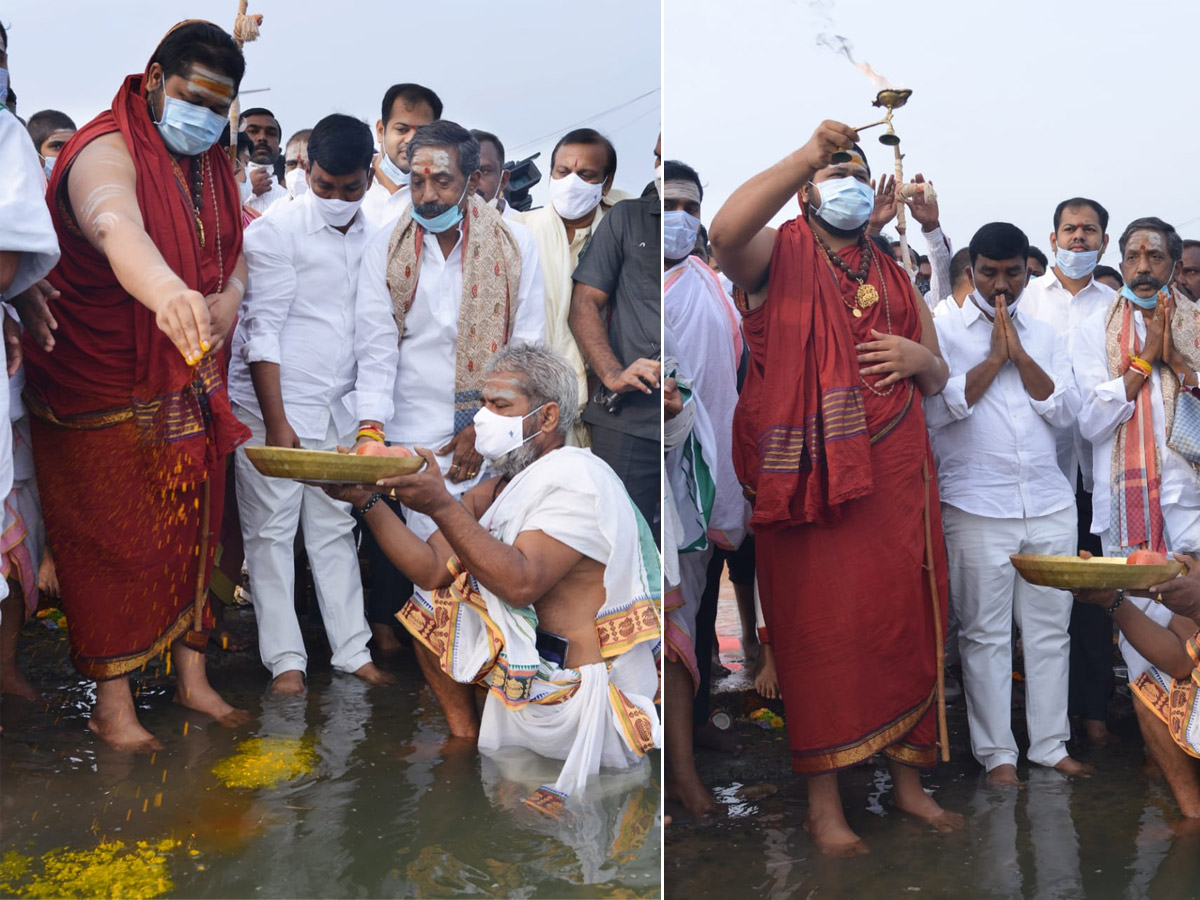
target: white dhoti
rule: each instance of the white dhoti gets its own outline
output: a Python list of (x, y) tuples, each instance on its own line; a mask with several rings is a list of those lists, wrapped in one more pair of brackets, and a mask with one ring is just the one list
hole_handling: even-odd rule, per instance
[(655, 705), (659, 690), (659, 658), (661, 640), (659, 564), (652, 537), (612, 469), (585, 449), (564, 447), (544, 455), (512, 479), (481, 519), (481, 526), (510, 546), (522, 531), (539, 530), (605, 565), (605, 602), (595, 618), (603, 661), (571, 669), (541, 658), (536, 648), (537, 614), (533, 607), (514, 608), (452, 561), (453, 586), (430, 593), (418, 590), (397, 618), (439, 658), (440, 666), (458, 682), (482, 684), (488, 688), (478, 745), (485, 754), (519, 746), (564, 762), (555, 782), (542, 785), (526, 802), (545, 813), (558, 814), (569, 797), (581, 794), (588, 779), (605, 767), (626, 769), (639, 764), (646, 752), (661, 745), (661, 729)]
[[(366, 645), (371, 635), (365, 618), (362, 586), (349, 503), (334, 500), (319, 488), (284, 479), (260, 475), (241, 448), (235, 454), (238, 506), (258, 628), (260, 656), (273, 678), (287, 671), (306, 671), (307, 655), (294, 605), (294, 545), (297, 527), (302, 527), (320, 612), (332, 652), (332, 665), (337, 670), (351, 673), (372, 660)], [(252, 430), (251, 446), (265, 444), (265, 423), (251, 412), (235, 404), (237, 417)], [(341, 441), (331, 420), (325, 440), (300, 440), (304, 449), (334, 450)]]

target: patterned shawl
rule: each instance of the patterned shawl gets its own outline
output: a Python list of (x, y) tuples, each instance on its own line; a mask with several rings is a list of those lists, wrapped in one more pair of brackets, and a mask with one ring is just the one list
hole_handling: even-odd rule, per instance
[[(519, 245), (499, 214), (474, 193), (469, 199), (468, 211), (462, 222), (462, 296), (459, 310), (454, 407), (454, 434), (469, 426), (481, 405), (482, 374), (491, 357), (507, 344), (515, 316), (522, 265)], [(386, 266), (386, 278), (399, 334), (402, 342), (406, 316), (416, 297), (423, 244), (424, 229), (413, 221), (411, 207), (403, 213), (395, 224), (389, 244)]]
[[(1118, 530), (1120, 548), (1134, 549), (1142, 545), (1159, 552), (1166, 552), (1161, 503), (1161, 452), (1155, 437), (1152, 416), (1151, 379), (1146, 378), (1135, 398), (1135, 411), (1131, 418), (1118, 427), (1114, 440), (1111, 462), (1112, 510)], [(1129, 369), (1131, 355), (1138, 355), (1142, 346), (1132, 322), (1132, 304), (1118, 295), (1109, 306), (1105, 320), (1106, 348), (1110, 373), (1115, 377)], [(1195, 304), (1172, 290), (1170, 294), (1172, 345), (1192, 370), (1200, 369), (1200, 311)], [(1160, 378), (1164, 409), (1164, 429), (1168, 446), (1171, 440), (1179, 383), (1172, 373), (1165, 371)]]

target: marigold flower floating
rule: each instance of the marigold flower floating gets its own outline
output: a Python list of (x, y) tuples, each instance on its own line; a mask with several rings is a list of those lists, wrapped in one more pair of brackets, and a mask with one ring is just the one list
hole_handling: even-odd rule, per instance
[(250, 738), (240, 744), (236, 753), (216, 764), (212, 771), (227, 787), (259, 788), (275, 786), (310, 773), (315, 766), (317, 757), (311, 739), (267, 737)]
[(10, 849), (0, 861), (0, 895), (21, 898), (151, 898), (164, 896), (174, 888), (170, 875), (168, 854), (180, 846), (180, 841), (164, 839), (156, 842), (139, 841), (132, 848), (120, 840), (103, 842), (91, 850), (75, 850), (62, 848), (44, 853), (38, 861)]

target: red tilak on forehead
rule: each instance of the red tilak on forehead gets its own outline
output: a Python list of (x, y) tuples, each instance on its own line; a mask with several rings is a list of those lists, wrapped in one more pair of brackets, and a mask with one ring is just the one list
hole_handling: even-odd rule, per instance
[(431, 170), (427, 165), (424, 169), (424, 174), (428, 176), (431, 172)]

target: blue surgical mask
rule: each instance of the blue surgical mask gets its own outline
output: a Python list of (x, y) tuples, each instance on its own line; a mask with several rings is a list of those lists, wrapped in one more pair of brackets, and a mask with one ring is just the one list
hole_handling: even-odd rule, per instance
[(698, 232), (701, 223), (699, 219), (682, 210), (671, 210), (663, 213), (663, 250), (664, 258), (670, 260), (680, 260), (686, 258), (695, 249)]
[(854, 231), (862, 227), (869, 219), (874, 207), (874, 193), (869, 185), (849, 176), (826, 180), (819, 185), (812, 184), (819, 192), (821, 203), (815, 212), (823, 221), (836, 228), (846, 231)]
[(1081, 279), (1090, 275), (1097, 265), (1099, 257), (1099, 251), (1070, 251), (1059, 248), (1056, 253), (1056, 265), (1065, 276), (1072, 279)]
[(43, 169), (47, 180), (51, 177), (57, 157), (45, 157), (43, 160)]
[(227, 117), (219, 114), (206, 107), (171, 97), (164, 92), (164, 102), (161, 120), (154, 123), (168, 148), (180, 155), (195, 156), (206, 151), (216, 143), (228, 121)]
[(9, 74), (8, 70), (4, 68), (0, 68), (0, 106), (4, 106), (7, 102), (7, 98), (9, 79)]
[(392, 182), (401, 187), (407, 186), (410, 182), (410, 173), (402, 170), (392, 161), (386, 151), (381, 151), (381, 159), (380, 168), (383, 174)]
[(455, 204), (443, 212), (431, 218), (427, 218), (419, 214), (414, 206), (412, 210), (412, 216), (414, 221), (426, 230), (432, 233), (437, 234), (444, 232), (458, 225), (464, 216), (461, 207), (462, 200), (466, 195), (467, 186), (465, 184), (463, 193)]
[(1168, 285), (1165, 285), (1150, 298), (1142, 298), (1137, 296), (1129, 286), (1125, 283), (1120, 290), (1119, 295), (1129, 301), (1138, 307), (1144, 310), (1149, 310), (1156, 307), (1160, 299), (1168, 289)]

